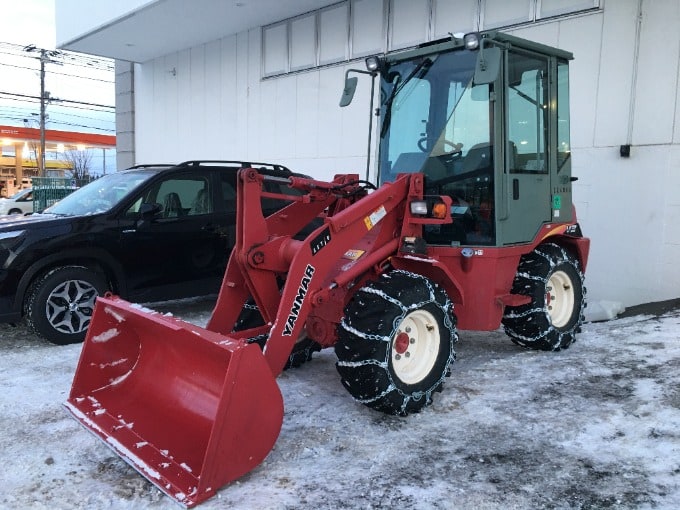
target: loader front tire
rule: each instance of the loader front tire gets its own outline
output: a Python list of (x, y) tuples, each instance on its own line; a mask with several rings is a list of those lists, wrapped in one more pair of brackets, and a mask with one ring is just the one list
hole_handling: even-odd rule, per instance
[(338, 360), (336, 364), (342, 383), (355, 399), (374, 409), (390, 414), (403, 416), (420, 410), (432, 402), (432, 393), (441, 390), (444, 378), (450, 373), (450, 367), (455, 359), (454, 345), (457, 340), (456, 323), (453, 306), (446, 293), (427, 278), (410, 272), (396, 270), (381, 276), (377, 282), (371, 282), (359, 290), (345, 308), (345, 315), (338, 328), (338, 339), (335, 350)]
[(29, 327), (38, 334), (54, 344), (62, 345), (83, 342), (94, 310), (96, 298), (107, 291), (107, 284), (104, 276), (84, 266), (61, 266), (48, 271), (36, 279), (29, 288), (24, 304), (25, 319)]
[(531, 302), (524, 305), (506, 308), (502, 322), (506, 333), (515, 344), (531, 349), (549, 351), (557, 351), (569, 347), (574, 341), (584, 319), (585, 295), (584, 277), (578, 259), (567, 250), (554, 243), (547, 243), (537, 247), (534, 251), (522, 257), (513, 284), (512, 293), (530, 296)]

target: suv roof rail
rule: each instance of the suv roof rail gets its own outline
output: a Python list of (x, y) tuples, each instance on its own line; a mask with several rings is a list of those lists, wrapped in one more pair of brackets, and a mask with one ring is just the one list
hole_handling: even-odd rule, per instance
[(246, 161), (224, 160), (189, 160), (191, 161), (186, 161), (179, 164), (176, 166), (198, 166), (208, 164), (216, 164), (237, 166), (240, 168), (271, 168), (271, 169), (289, 173), (293, 173), (291, 170), (284, 166), (279, 164), (258, 162)]
[(151, 168), (156, 168), (158, 167), (167, 168), (175, 166), (174, 162), (173, 164), (167, 163), (169, 164), (137, 164), (127, 168), (125, 169), (130, 169)]

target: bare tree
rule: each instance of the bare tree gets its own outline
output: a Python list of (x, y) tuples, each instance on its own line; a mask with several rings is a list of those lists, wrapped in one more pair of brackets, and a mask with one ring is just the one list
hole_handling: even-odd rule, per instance
[(70, 149), (65, 151), (62, 155), (63, 160), (66, 162), (69, 168), (66, 170), (67, 176), (76, 179), (82, 179), (90, 177), (90, 166), (92, 159), (92, 154), (89, 149), (83, 150)]
[[(38, 176), (39, 174), (39, 143), (35, 141), (27, 142), (28, 146), (28, 153), (26, 158), (30, 161), (35, 162), (35, 167)], [(23, 156), (23, 150), (22, 152), (22, 158)]]

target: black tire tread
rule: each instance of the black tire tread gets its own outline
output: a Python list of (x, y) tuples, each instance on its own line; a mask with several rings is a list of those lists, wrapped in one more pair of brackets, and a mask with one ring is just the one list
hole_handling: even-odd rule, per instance
[[(441, 390), (444, 377), (450, 375), (450, 367), (456, 358), (453, 346), (458, 339), (453, 305), (444, 291), (423, 276), (405, 271), (397, 270), (382, 275), (378, 281), (370, 282), (356, 293), (345, 308), (345, 315), (338, 328), (338, 341), (334, 349), (339, 360), (336, 364), (343, 385), (356, 400), (376, 410), (390, 414), (403, 416), (420, 410), (432, 402), (432, 394)], [(404, 385), (393, 373), (391, 367), (391, 341), (398, 325), (406, 314), (416, 309), (427, 309), (442, 322), (440, 354), (430, 375), (420, 383), (413, 385)]]
[[(586, 306), (584, 276), (577, 258), (566, 249), (554, 243), (546, 243), (538, 246), (535, 250), (521, 258), (517, 273), (513, 282), (512, 293), (531, 296), (533, 301), (525, 305), (506, 308), (502, 322), (505, 331), (514, 343), (526, 348), (547, 351), (557, 351), (567, 348), (574, 342), (584, 320), (584, 310)], [(571, 319), (563, 328), (557, 328), (552, 325), (545, 300), (547, 282), (555, 270), (562, 270), (570, 275), (575, 286), (575, 309)]]

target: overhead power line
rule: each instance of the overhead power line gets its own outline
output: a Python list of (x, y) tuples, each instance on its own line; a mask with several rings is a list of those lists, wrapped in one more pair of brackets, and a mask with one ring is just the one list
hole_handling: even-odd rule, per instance
[[(82, 105), (90, 106), (94, 107), (105, 108), (113, 110), (115, 109), (115, 105), (107, 105), (80, 101), (64, 99), (54, 97), (50, 97), (45, 99), (50, 102), (61, 103), (66, 103)], [(23, 94), (8, 92), (4, 91), (0, 91), (0, 95), (3, 95), (23, 98), (40, 101), (40, 96), (35, 96)]]
[[(100, 82), (112, 84), (116, 82), (113, 80), (108, 80), (86, 76), (79, 75), (54, 71), (50, 71), (49, 74), (54, 75), (65, 76)], [(38, 71), (38, 69), (30, 67), (21, 66), (17, 65), (4, 63), (0, 62), (0, 66), (11, 67), (11, 68), (28, 70), (33, 71)]]
[[(97, 107), (93, 106), (83, 106), (71, 104), (68, 104), (68, 106), (59, 104), (54, 104), (53, 107), (66, 107), (70, 109), (80, 110), (85, 111), (95, 111), (105, 113), (114, 113), (116, 107), (106, 107), (106, 109), (101, 109)], [(0, 99), (7, 101), (12, 101), (27, 104), (34, 104), (39, 105), (39, 98), (29, 99), (24, 98), (6, 97), (0, 97)]]
[(7, 42), (0, 42), (0, 53), (5, 53), (11, 55), (22, 57), (31, 58), (26, 52), (26, 48), (33, 48), (33, 51), (40, 50), (56, 52), (52, 58), (62, 64), (71, 65), (93, 69), (97, 69), (111, 71), (115, 70), (115, 61), (104, 57), (95, 57), (79, 53), (66, 50), (47, 50), (35, 47), (34, 45), (24, 46)]
[[(91, 120), (111, 124), (115, 124), (115, 119), (109, 114), (112, 112), (105, 112), (98, 110), (89, 110), (92, 111), (102, 113), (104, 116), (82, 115), (69, 112), (71, 111), (56, 110), (60, 106), (55, 104), (55, 109), (50, 119), (54, 123), (57, 118), (68, 117), (73, 117), (79, 119)], [(0, 105), (0, 112), (1, 112), (7, 115), (15, 115), (25, 117), (33, 112), (33, 108), (29, 106), (14, 106)]]
[[(89, 130), (93, 130), (105, 133), (115, 134), (115, 129), (83, 124), (74, 123), (51, 119), (50, 122), (50, 129), (58, 128), (58, 126), (68, 126), (72, 127), (85, 128)], [(26, 120), (26, 118), (21, 116), (6, 116), (0, 115), (0, 119), (4, 118), (10, 120), (21, 122), (22, 120)]]

